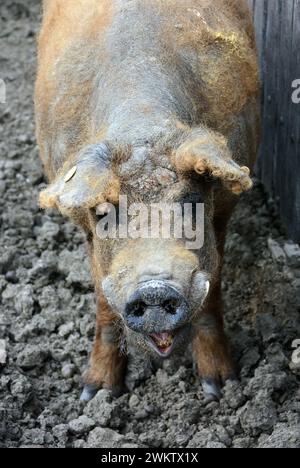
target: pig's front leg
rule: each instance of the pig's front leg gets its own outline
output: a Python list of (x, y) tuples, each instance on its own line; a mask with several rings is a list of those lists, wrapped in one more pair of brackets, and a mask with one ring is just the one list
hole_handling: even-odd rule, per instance
[(112, 312), (104, 299), (100, 298), (97, 308), (97, 314), (96, 333), (94, 345), (90, 361), (89, 369), (85, 376), (85, 387), (81, 397), (81, 401), (90, 401), (96, 394), (99, 389), (103, 388), (111, 390), (116, 397), (125, 391), (124, 383), (127, 363), (126, 355), (120, 350), (120, 331), (118, 328), (116, 317)]
[(228, 380), (233, 379), (235, 375), (230, 353), (229, 345), (223, 327), (222, 308), (221, 291), (219, 283), (212, 292), (210, 301), (197, 326), (197, 333), (193, 345), (194, 354), (205, 395), (209, 399), (213, 399), (220, 400), (222, 395), (220, 384), (224, 383)]

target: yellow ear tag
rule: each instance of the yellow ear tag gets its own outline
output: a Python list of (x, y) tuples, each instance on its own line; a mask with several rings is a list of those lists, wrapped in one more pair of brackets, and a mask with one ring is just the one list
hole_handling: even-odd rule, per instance
[(77, 171), (77, 166), (74, 166), (66, 175), (64, 181), (66, 183), (70, 181), (75, 175)]

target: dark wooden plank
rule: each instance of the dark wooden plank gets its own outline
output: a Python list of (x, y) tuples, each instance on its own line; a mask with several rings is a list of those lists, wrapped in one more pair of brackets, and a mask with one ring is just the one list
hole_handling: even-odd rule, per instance
[(300, 0), (249, 0), (249, 4), (252, 9), (256, 32), (263, 85), (262, 94), (263, 130), (263, 140), (257, 173), (272, 196), (278, 198), (280, 214), (289, 231), (290, 236), (300, 243), (300, 104), (292, 104), (292, 82), (296, 79), (300, 79)]
[(289, 229), (292, 228), (293, 207), (290, 201), (290, 191), (291, 187), (290, 174), (291, 156), (294, 151), (291, 135), (292, 113), (291, 91), (292, 77), (292, 67), (293, 59), (292, 55), (293, 43), (294, 0), (282, 1), (282, 9), (281, 13), (282, 17), (281, 26), (281, 43), (278, 52), (280, 74), (281, 78), (279, 90), (280, 108), (279, 107), (281, 125), (278, 131), (278, 140), (277, 169), (274, 175), (275, 181), (275, 193), (279, 199), (279, 207), (282, 218)]
[(252, 5), (253, 11), (253, 17), (256, 28), (256, 38), (259, 56), (260, 63), (263, 71), (264, 63), (265, 42), (266, 28), (266, 19), (267, 21), (266, 12), (266, 0), (255, 0), (250, 6)]
[[(292, 208), (289, 211), (290, 215), (287, 221), (289, 228), (292, 237), (300, 242), (300, 104), (296, 105), (291, 102), (290, 123), (289, 121), (290, 131), (290, 139), (291, 143), (288, 149), (287, 157), (288, 163), (288, 178), (287, 183), (288, 185), (286, 205)], [(300, 0), (294, 0), (293, 28), (292, 29), (292, 50), (290, 55), (291, 59), (291, 76), (292, 80), (300, 78)]]
[(278, 114), (277, 85), (278, 74), (277, 59), (278, 59), (277, 48), (279, 41), (280, 30), (279, 25), (279, 4), (278, 0), (267, 0), (267, 18), (265, 42), (265, 49), (263, 73), (264, 73), (263, 108), (263, 137), (262, 170), (261, 177), (268, 190), (272, 193), (274, 188), (273, 181), (274, 162), (276, 159), (276, 133)]

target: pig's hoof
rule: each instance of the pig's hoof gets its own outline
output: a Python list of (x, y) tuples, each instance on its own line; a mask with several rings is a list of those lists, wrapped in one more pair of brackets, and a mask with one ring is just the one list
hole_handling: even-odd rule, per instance
[(202, 386), (204, 393), (206, 401), (210, 402), (211, 401), (220, 401), (222, 397), (222, 393), (220, 387), (220, 386), (216, 380), (212, 379), (206, 379), (202, 380)]
[(95, 387), (90, 385), (87, 385), (85, 386), (80, 398), (80, 401), (84, 402), (88, 402), (92, 400), (96, 395), (98, 391), (99, 390)]

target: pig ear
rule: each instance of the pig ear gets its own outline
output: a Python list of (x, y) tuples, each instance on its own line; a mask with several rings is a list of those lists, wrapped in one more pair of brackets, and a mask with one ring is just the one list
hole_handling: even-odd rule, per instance
[(215, 178), (220, 179), (224, 186), (233, 193), (237, 195), (252, 188), (253, 183), (250, 177), (250, 168), (238, 165), (234, 160), (231, 152), (228, 147), (228, 141), (220, 134), (206, 130), (201, 130), (191, 134), (179, 147), (173, 155), (173, 162), (178, 172), (185, 173), (194, 171), (201, 175), (208, 174)]
[(89, 146), (81, 151), (77, 156), (63, 166), (56, 178), (40, 195), (40, 202), (41, 208), (57, 208), (64, 214), (70, 215), (74, 210), (83, 208), (84, 209), (92, 208), (107, 201), (114, 203), (118, 201), (119, 193), (119, 181), (113, 174), (111, 168), (110, 154), (107, 146), (103, 144)]

